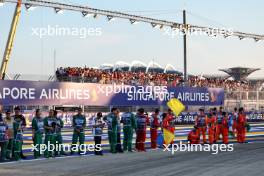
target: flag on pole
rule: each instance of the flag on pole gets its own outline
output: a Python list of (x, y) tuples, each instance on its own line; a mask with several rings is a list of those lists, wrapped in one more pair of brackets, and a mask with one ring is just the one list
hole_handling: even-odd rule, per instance
[(172, 132), (166, 129), (163, 129), (163, 131), (164, 141), (167, 146), (169, 144), (174, 140), (175, 136)]
[(167, 102), (167, 106), (171, 109), (176, 116), (178, 116), (181, 112), (185, 110), (185, 107), (182, 103), (182, 102), (175, 98), (172, 98), (171, 100)]

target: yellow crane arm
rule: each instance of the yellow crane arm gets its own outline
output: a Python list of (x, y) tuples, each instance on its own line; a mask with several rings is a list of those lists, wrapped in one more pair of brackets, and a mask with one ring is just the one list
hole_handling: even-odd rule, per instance
[(10, 59), (10, 55), (12, 50), (15, 37), (17, 27), (21, 12), (22, 0), (19, 0), (16, 6), (15, 12), (14, 13), (12, 22), (11, 27), (9, 33), (8, 39), (7, 41), (1, 66), (1, 79), (5, 79), (5, 76), (7, 68), (8, 63)]

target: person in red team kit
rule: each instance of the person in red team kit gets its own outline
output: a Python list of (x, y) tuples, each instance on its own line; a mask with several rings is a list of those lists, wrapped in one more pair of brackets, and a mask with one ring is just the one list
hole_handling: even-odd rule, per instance
[(228, 134), (229, 130), (228, 123), (228, 114), (225, 112), (223, 112), (222, 115), (223, 116), (222, 123), (222, 139), (224, 144), (228, 144)]
[(199, 144), (200, 142), (200, 137), (198, 132), (198, 128), (195, 126), (194, 125), (194, 129), (189, 132), (188, 136), (188, 140), (190, 143), (191, 144)]
[(142, 108), (138, 109), (138, 112), (136, 116), (136, 135), (137, 133), (136, 142), (136, 148), (139, 152), (146, 151), (145, 148), (146, 132), (146, 127), (148, 123), (149, 120), (148, 120), (147, 116), (144, 115), (144, 110), (145, 109)]
[(200, 108), (202, 109), (199, 109), (200, 114), (197, 116), (195, 125), (198, 127), (199, 138), (202, 134), (203, 138), (203, 143), (206, 143), (206, 134), (207, 122), (207, 118), (204, 112), (204, 109)]
[(222, 127), (223, 129), (222, 124), (223, 118), (222, 111), (222, 107), (220, 107), (220, 109), (218, 113), (217, 114), (216, 121), (217, 119), (216, 131), (216, 135), (215, 137), (216, 143), (219, 139), (221, 133), (222, 135)]
[(245, 143), (246, 128), (245, 127), (247, 121), (246, 120), (246, 116), (244, 112), (244, 110), (245, 109), (241, 108), (240, 107), (237, 121), (237, 142), (240, 143)]
[(154, 115), (153, 113), (150, 119), (150, 124), (151, 140), (151, 147), (152, 149), (156, 149), (157, 147), (157, 140), (158, 132), (158, 128), (160, 125), (159, 120), (159, 116), (158, 118), (160, 110), (158, 109), (156, 109)]
[(207, 124), (209, 129), (208, 130), (209, 139), (209, 143), (212, 144), (215, 142), (215, 136), (216, 120), (216, 113), (215, 111), (211, 109), (209, 115), (208, 114)]
[(234, 108), (233, 116), (233, 120), (232, 131), (234, 136), (236, 136), (237, 131), (236, 127), (237, 129), (237, 123), (238, 115), (237, 108)]
[[(166, 115), (163, 119), (162, 126), (163, 128), (168, 130), (169, 131), (170, 131), (173, 135), (175, 131), (174, 120), (173, 114), (171, 109), (168, 109), (168, 113), (166, 113)], [(175, 142), (173, 141), (170, 143), (172, 144)], [(165, 115), (164, 113), (163, 115)]]

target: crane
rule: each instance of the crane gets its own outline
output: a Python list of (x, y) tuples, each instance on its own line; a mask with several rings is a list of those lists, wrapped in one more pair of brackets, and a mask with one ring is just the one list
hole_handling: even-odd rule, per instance
[[(10, 60), (10, 56), (13, 46), (16, 32), (17, 28), (17, 27), (21, 13), (22, 0), (18, 0), (14, 13), (12, 22), (7, 41), (1, 66), (1, 71), (0, 75), (1, 79), (5, 79), (6, 72), (9, 60)], [(2, 0), (0, 0), (1, 3), (5, 2)]]

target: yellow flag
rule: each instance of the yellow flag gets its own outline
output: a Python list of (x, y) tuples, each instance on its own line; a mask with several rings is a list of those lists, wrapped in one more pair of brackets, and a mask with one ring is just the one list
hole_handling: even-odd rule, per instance
[(164, 141), (166, 145), (170, 144), (174, 139), (175, 135), (170, 131), (166, 129), (163, 129), (163, 131)]
[(182, 103), (182, 102), (175, 98), (172, 98), (171, 100), (167, 102), (167, 106), (171, 109), (176, 116), (178, 116), (181, 112), (185, 110), (185, 107)]

